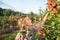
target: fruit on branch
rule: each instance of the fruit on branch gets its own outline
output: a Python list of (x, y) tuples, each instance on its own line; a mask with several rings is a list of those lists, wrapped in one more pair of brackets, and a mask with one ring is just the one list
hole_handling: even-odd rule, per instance
[(48, 4), (52, 4), (52, 1), (48, 1)]
[(52, 6), (55, 7), (56, 6), (56, 2), (52, 2)]
[(57, 7), (55, 7), (56, 5), (56, 1), (48, 0), (48, 9), (50, 10)]
[(48, 9), (52, 9), (53, 8), (52, 5), (52, 1), (48, 1)]
[(44, 31), (42, 30), (40, 32), (42, 35)]
[(48, 5), (48, 9), (52, 9), (53, 7), (50, 5)]
[(48, 0), (48, 9), (52, 11), (52, 9), (54, 13), (57, 14), (58, 12), (57, 6), (57, 2), (56, 1), (58, 0)]
[(45, 32), (43, 31), (45, 30), (41, 30), (37, 33), (42, 36), (46, 36)]
[(53, 12), (57, 14), (58, 13), (58, 9), (54, 8), (56, 9), (53, 9)]

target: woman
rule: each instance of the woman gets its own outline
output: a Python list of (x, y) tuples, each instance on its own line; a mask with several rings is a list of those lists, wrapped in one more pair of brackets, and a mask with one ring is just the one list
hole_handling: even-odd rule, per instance
[[(35, 25), (30, 28), (30, 32), (29, 33), (25, 31), (29, 30), (28, 29), (28, 26), (32, 25), (31, 20), (28, 16), (24, 16), (19, 19), (18, 22), (18, 26), (20, 27), (20, 31), (17, 35), (15, 39), (16, 40), (22, 40), (26, 39), (27, 40), (32, 40), (27, 36), (30, 36), (30, 34), (37, 32), (39, 28), (43, 26), (46, 21), (48, 16), (48, 15), (51, 13), (47, 12), (43, 19)], [(27, 35), (26, 36), (26, 34), (27, 34)]]
[(16, 40), (28, 40), (26, 38), (26, 34), (29, 32), (27, 31), (29, 27), (28, 26), (32, 25), (31, 19), (27, 16), (23, 16), (19, 18), (18, 21), (18, 25), (20, 29), (20, 31), (17, 35), (15, 39)]

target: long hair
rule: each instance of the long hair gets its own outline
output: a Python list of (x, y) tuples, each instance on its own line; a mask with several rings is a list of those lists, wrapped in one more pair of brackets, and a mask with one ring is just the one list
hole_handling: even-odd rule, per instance
[[(22, 16), (18, 19), (18, 28), (19, 26), (20, 30), (24, 30), (26, 28), (28, 28), (23, 26), (26, 26), (26, 20), (27, 20), (30, 19), (29, 20), (31, 19), (27, 16), (24, 15)], [(27, 19), (27, 18), (28, 18), (28, 19)]]

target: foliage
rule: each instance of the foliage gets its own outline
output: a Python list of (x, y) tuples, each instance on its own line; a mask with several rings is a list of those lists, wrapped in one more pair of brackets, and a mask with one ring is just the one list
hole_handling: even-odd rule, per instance
[[(42, 28), (41, 27), (39, 32), (37, 32), (35, 34), (33, 34), (33, 37), (36, 38), (36, 40), (37, 40), (37, 38), (39, 38), (40, 36), (39, 36), (40, 34), (38, 33), (41, 32), (41, 30), (44, 30), (44, 32), (42, 31), (43, 34), (45, 35), (43, 36), (45, 38), (45, 40), (53, 40), (56, 37), (60, 38), (60, 1), (57, 1), (56, 4), (53, 3), (49, 1), (48, 8), (49, 8), (50, 13), (48, 17), (46, 22)], [(32, 12), (30, 14), (25, 14), (21, 12), (15, 12), (15, 11), (9, 9), (2, 9), (2, 8), (0, 8), (0, 30), (3, 29), (6, 27), (6, 24), (9, 24), (9, 26), (8, 27), (10, 27), (11, 24), (12, 26), (17, 26), (17, 21), (19, 17), (21, 17), (22, 15), (28, 15), (32, 20), (34, 26), (37, 22), (41, 21), (43, 18), (47, 10), (48, 11), (47, 9), (46, 11), (39, 14), (35, 14)], [(14, 38), (15, 38), (16, 34), (13, 33), (13, 34), (10, 36), (9, 37), (6, 37), (3, 40), (14, 40)], [(54, 5), (50, 5), (50, 3), (54, 4)], [(53, 9), (58, 9), (58, 11)], [(33, 40), (35, 40), (34, 38)], [(52, 6), (54, 6), (52, 7)], [(54, 11), (53, 10), (54, 10)], [(57, 11), (57, 12), (56, 12)], [(13, 36), (14, 35), (14, 36)], [(13, 38), (12, 38), (13, 37)]]

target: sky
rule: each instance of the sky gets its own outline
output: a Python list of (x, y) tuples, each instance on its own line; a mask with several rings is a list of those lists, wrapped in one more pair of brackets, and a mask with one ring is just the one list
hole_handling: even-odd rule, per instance
[(35, 13), (39, 12), (40, 6), (42, 10), (45, 10), (46, 9), (47, 1), (48, 0), (0, 0), (0, 7), (4, 8), (13, 9), (13, 10), (22, 12), (26, 13), (31, 12), (31, 11)]

